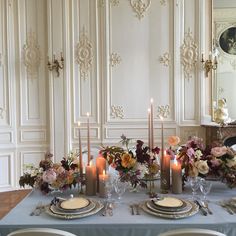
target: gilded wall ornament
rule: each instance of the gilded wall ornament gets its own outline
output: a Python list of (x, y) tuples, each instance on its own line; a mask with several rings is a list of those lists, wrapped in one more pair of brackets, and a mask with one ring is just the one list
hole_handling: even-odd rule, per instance
[(159, 105), (157, 109), (157, 117), (161, 118), (159, 117), (167, 118), (168, 118), (168, 117), (170, 114), (170, 106), (168, 105)]
[(27, 34), (26, 43), (23, 47), (23, 60), (24, 64), (26, 67), (27, 73), (30, 77), (35, 78), (38, 73), (40, 62), (41, 57), (40, 56), (40, 51), (36, 38), (36, 34), (31, 31)]
[(111, 53), (110, 58), (110, 64), (113, 68), (114, 67), (119, 64), (121, 63), (121, 57), (116, 53)]
[(85, 31), (85, 27), (84, 26), (80, 36), (79, 42), (76, 47), (75, 57), (76, 61), (79, 65), (80, 69), (80, 74), (81, 78), (85, 79), (88, 77), (88, 73), (91, 67), (92, 67), (93, 53), (92, 43), (90, 41)]
[(170, 65), (170, 60), (171, 60), (170, 56), (168, 52), (165, 53), (161, 56), (159, 58), (160, 63), (167, 67)]
[(193, 73), (195, 67), (198, 60), (198, 47), (192, 36), (192, 31), (191, 33), (190, 28), (187, 33), (185, 33), (184, 41), (181, 47), (181, 63), (183, 67), (184, 73), (184, 77), (188, 79), (192, 77), (192, 73)]
[(118, 118), (123, 119), (124, 117), (124, 111), (122, 106), (118, 106), (112, 105), (111, 108), (111, 117), (114, 119)]
[(4, 119), (4, 118), (3, 114), (4, 110), (1, 106), (0, 109), (0, 119)]
[(137, 16), (140, 21), (143, 18), (145, 13), (150, 6), (151, 4), (151, 0), (130, 0), (130, 4), (133, 9), (133, 10), (136, 14), (136, 18)]

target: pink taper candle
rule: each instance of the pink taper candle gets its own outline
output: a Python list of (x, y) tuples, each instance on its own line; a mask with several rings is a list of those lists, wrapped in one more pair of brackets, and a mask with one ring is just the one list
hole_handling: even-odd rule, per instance
[(149, 107), (148, 112), (148, 147), (151, 148), (150, 144), (151, 146), (151, 137), (150, 122), (151, 122), (150, 120), (151, 114), (150, 113), (151, 111)]
[(90, 127), (89, 118), (89, 114), (87, 111), (87, 141), (88, 155), (88, 166), (90, 163), (90, 158), (91, 154), (90, 149)]
[(150, 145), (151, 151), (154, 147), (154, 129), (153, 120), (154, 122), (153, 117), (153, 98), (151, 98), (150, 103), (151, 103), (150, 106), (150, 127), (151, 133), (150, 131), (151, 137), (151, 141)]
[(80, 174), (82, 177), (83, 173), (83, 169), (82, 154), (82, 150), (81, 135), (80, 128), (81, 124), (79, 120), (78, 123), (78, 131), (79, 145), (79, 161), (80, 167), (79, 165), (80, 170)]

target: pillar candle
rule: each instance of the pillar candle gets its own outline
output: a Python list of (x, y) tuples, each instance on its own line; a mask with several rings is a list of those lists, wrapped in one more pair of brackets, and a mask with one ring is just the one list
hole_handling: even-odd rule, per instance
[[(96, 164), (97, 176), (97, 180), (99, 180), (99, 175), (103, 174), (103, 171), (107, 170), (106, 169), (106, 161), (104, 157), (100, 155), (100, 157), (99, 155), (96, 159)], [(99, 192), (99, 181), (97, 181), (97, 192)]]
[(83, 176), (83, 168), (82, 153), (82, 147), (81, 138), (80, 125), (81, 125), (79, 121), (78, 122), (78, 131), (79, 145), (79, 159), (80, 167), (79, 165), (80, 172), (80, 176)]
[(99, 196), (102, 197), (106, 197), (107, 193), (106, 195), (106, 181), (108, 180), (108, 176), (105, 172), (105, 171), (104, 169), (102, 174), (99, 174)]
[(151, 137), (151, 146), (150, 144), (151, 151), (154, 147), (154, 127), (153, 120), (154, 122), (153, 117), (153, 100), (151, 97), (150, 104), (151, 102), (150, 107), (150, 129), (151, 133), (150, 131)]
[(167, 154), (165, 150), (161, 159), (161, 189), (163, 192), (164, 193), (170, 189), (170, 155)]
[(86, 167), (86, 195), (87, 195), (91, 196), (96, 195), (96, 167), (92, 165), (92, 161), (89, 162), (91, 163), (87, 166)]
[(150, 112), (151, 113), (150, 107), (148, 110), (148, 147), (151, 148), (151, 134), (150, 125), (151, 119), (150, 121), (151, 116)]
[(90, 152), (90, 127), (89, 118), (89, 114), (87, 111), (87, 141), (88, 155), (88, 166), (90, 162), (90, 157), (91, 153)]
[(182, 172), (181, 163), (179, 162), (175, 159), (171, 166), (172, 172), (172, 193), (177, 194), (183, 193), (182, 192)]

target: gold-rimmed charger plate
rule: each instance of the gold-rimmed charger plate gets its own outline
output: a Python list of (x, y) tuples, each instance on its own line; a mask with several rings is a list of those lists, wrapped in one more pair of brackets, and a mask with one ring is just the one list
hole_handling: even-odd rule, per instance
[(90, 201), (95, 203), (95, 207), (91, 211), (78, 214), (70, 214), (66, 213), (60, 214), (53, 212), (50, 207), (46, 208), (46, 213), (51, 216), (61, 219), (71, 220), (72, 219), (77, 219), (87, 217), (95, 214), (99, 212), (104, 206), (101, 202), (94, 200), (92, 200)]
[(185, 207), (183, 208), (169, 209), (163, 208), (165, 209), (156, 207), (156, 205), (151, 201), (146, 201), (146, 206), (151, 210), (158, 213), (163, 214), (171, 214), (169, 215), (175, 214), (173, 215), (178, 214), (182, 214), (186, 213), (191, 210), (192, 206), (189, 201), (187, 201), (183, 200)]
[(73, 210), (69, 210), (58, 207), (58, 205), (52, 205), (50, 206), (50, 210), (54, 213), (62, 215), (66, 214), (71, 215), (75, 215), (79, 214), (86, 213), (92, 210), (96, 207), (96, 203), (94, 201), (90, 201), (90, 204), (87, 206), (79, 209)]
[(140, 207), (147, 213), (158, 217), (169, 219), (179, 219), (189, 217), (194, 215), (198, 212), (199, 208), (194, 202), (188, 201), (191, 205), (191, 209), (188, 211), (184, 213), (174, 214), (167, 214), (164, 212), (160, 212), (154, 211), (148, 208), (146, 204), (147, 201), (146, 201), (141, 204), (140, 203)]

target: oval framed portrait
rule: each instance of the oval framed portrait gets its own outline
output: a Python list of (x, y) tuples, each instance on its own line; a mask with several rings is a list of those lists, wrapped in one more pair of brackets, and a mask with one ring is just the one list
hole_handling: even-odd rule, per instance
[(226, 29), (220, 34), (219, 39), (219, 45), (222, 50), (226, 53), (230, 55), (236, 55), (236, 26), (232, 26)]

